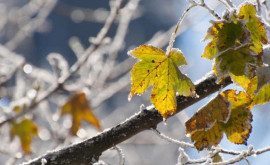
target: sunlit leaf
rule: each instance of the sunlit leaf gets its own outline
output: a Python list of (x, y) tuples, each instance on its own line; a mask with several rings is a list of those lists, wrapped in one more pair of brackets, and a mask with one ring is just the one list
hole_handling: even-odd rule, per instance
[[(191, 140), (195, 142), (195, 146), (198, 150), (202, 150), (205, 148), (211, 149), (210, 148), (219, 144), (223, 137), (223, 133), (225, 133), (229, 141), (236, 144), (245, 144), (248, 138), (251, 131), (251, 127), (252, 115), (250, 111), (249, 106), (252, 100), (245, 92), (240, 92), (236, 95), (236, 90), (228, 90), (223, 92), (201, 109), (193, 116), (186, 123), (187, 133), (191, 134)], [(229, 107), (227, 102), (231, 102)], [(218, 106), (222, 104), (224, 106)]]
[(99, 130), (101, 130), (101, 127), (99, 121), (94, 115), (92, 112), (92, 111), (87, 99), (86, 98), (85, 93), (81, 92), (82, 93), (78, 93), (71, 97), (61, 108), (61, 115), (68, 114), (70, 114), (72, 117), (72, 126), (70, 131), (72, 135), (76, 135), (76, 134), (80, 127), (83, 120), (87, 122), (92, 124), (94, 126)]
[(230, 104), (223, 96), (219, 95), (216, 97), (203, 107), (196, 113), (185, 123), (186, 127), (186, 133), (190, 133), (196, 130), (208, 129), (212, 127), (214, 123), (219, 122), (226, 122), (228, 118), (230, 111), (229, 106), (230, 108)]
[(11, 128), (10, 132), (11, 138), (12, 139), (15, 137), (13, 136), (18, 136), (20, 140), (22, 149), (26, 154), (29, 154), (31, 151), (31, 149), (32, 135), (37, 136), (38, 134), (38, 128), (32, 121), (32, 120), (27, 119), (23, 119), (23, 120), (17, 123), (15, 122), (11, 123)]
[(216, 22), (212, 22), (213, 25), (208, 29), (207, 34), (204, 40), (212, 39), (206, 47), (202, 56), (203, 57), (207, 59), (212, 59), (216, 56), (221, 52), (229, 48), (235, 47), (240, 45), (237, 43), (242, 43), (247, 42), (243, 40), (244, 35), (248, 35), (245, 30), (243, 26), (242, 22), (236, 21), (227, 22), (223, 21), (218, 21)]
[(176, 49), (172, 49), (168, 56), (167, 56), (163, 50), (154, 47), (149, 45), (142, 45), (128, 52), (132, 56), (142, 60), (135, 64), (131, 71), (132, 76), (131, 81), (132, 85), (131, 90), (129, 97), (130, 98), (136, 94), (142, 94), (152, 85), (154, 86), (151, 97), (151, 101), (159, 112), (165, 118), (172, 114), (176, 112), (176, 92), (180, 95), (189, 96), (194, 95), (195, 88), (193, 84), (190, 79), (179, 71), (178, 66), (186, 64), (185, 58), (180, 50)]
[(259, 93), (256, 93), (253, 99), (252, 105), (250, 106), (253, 106), (259, 104), (264, 104), (268, 102), (269, 100), (270, 102), (270, 83), (265, 85), (257, 92)]
[(262, 66), (263, 63), (260, 56), (254, 56), (249, 47), (253, 44), (250, 32), (247, 29), (243, 21), (235, 20), (230, 21), (223, 21), (213, 22), (213, 25), (209, 28), (205, 39), (212, 39), (205, 48), (204, 52), (202, 56), (207, 59), (214, 60), (213, 70), (217, 76), (219, 83), (224, 77), (230, 76), (236, 84), (240, 85), (243, 83), (237, 78), (244, 76), (248, 78), (252, 78), (255, 74), (255, 66)]
[(252, 119), (252, 115), (250, 111), (249, 106), (252, 101), (252, 99), (244, 92), (240, 92), (236, 95), (236, 90), (228, 90), (220, 94), (224, 97), (229, 101), (230, 101), (232, 105), (231, 110), (231, 114), (227, 123), (222, 124), (222, 126), (229, 141), (236, 144), (247, 144), (247, 140), (251, 131), (252, 127), (251, 125)]
[(249, 48), (251, 49), (256, 53), (258, 54), (262, 52), (263, 51), (262, 46), (262, 44), (267, 44), (268, 40), (267, 39), (266, 30), (263, 23), (262, 22), (258, 17), (256, 17), (257, 12), (255, 6), (251, 4), (244, 4), (240, 9), (238, 14), (238, 18), (248, 21), (245, 24), (248, 30), (250, 31), (253, 45)]
[(230, 75), (234, 82), (241, 84), (238, 80), (239, 79), (233, 79), (237, 76), (246, 76), (247, 78), (251, 78), (253, 74), (254, 70), (251, 66), (261, 66), (263, 62), (259, 59), (255, 57), (250, 55), (249, 52), (248, 45), (244, 47), (237, 50), (230, 50), (215, 58), (215, 63), (213, 67), (213, 69), (219, 80), (220, 79), (221, 79), (229, 75)]
[(253, 77), (254, 78), (249, 78), (246, 76), (245, 75), (239, 76), (231, 75), (232, 79), (236, 85), (241, 86), (252, 99), (254, 94), (254, 93), (257, 87), (258, 80), (257, 76)]

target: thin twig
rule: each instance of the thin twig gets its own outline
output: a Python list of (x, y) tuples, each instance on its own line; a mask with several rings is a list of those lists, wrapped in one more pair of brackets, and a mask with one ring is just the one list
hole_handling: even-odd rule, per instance
[[(153, 108), (148, 110), (145, 109), (130, 117), (130, 118), (116, 126), (101, 133), (92, 138), (86, 140), (80, 143), (75, 144), (54, 152), (50, 152), (44, 155), (25, 164), (26, 165), (39, 165), (42, 158), (44, 158), (48, 161), (47, 165), (59, 165), (86, 164), (90, 164), (98, 161), (100, 154), (110, 148), (126, 140), (144, 130), (155, 128), (159, 122), (163, 121), (163, 119), (156, 109)], [(181, 111), (185, 108), (219, 90), (220, 85), (216, 84), (216, 77), (213, 73), (210, 74), (199, 82), (197, 82), (196, 91), (199, 97), (193, 98), (191, 97), (177, 96), (177, 112)], [(225, 86), (233, 82), (228, 78), (223, 82)]]
[(186, 147), (195, 148), (194, 145), (186, 142), (179, 141), (175, 139), (169, 137), (160, 132), (156, 129), (152, 129), (155, 134), (161, 138), (169, 142), (179, 145), (181, 147)]
[(124, 165), (125, 163), (125, 156), (122, 150), (122, 149), (117, 146), (114, 146), (113, 149), (115, 149), (117, 151), (119, 158), (119, 165)]
[(208, 10), (210, 14), (211, 13), (216, 19), (220, 20), (221, 18), (222, 17), (218, 16), (218, 14), (212, 9), (207, 5), (205, 4), (204, 0), (201, 0), (201, 3), (198, 3), (198, 5)]
[(233, 8), (234, 8), (234, 6), (232, 2), (230, 1), (232, 0), (225, 0), (230, 7)]
[(57, 0), (47, 0), (45, 5), (44, 6), (39, 12), (37, 16), (21, 28), (20, 29), (11, 40), (10, 40), (4, 45), (7, 47), (11, 50), (14, 50), (24, 39), (24, 38), (28, 36), (39, 27), (40, 27), (49, 15), (55, 6), (57, 2)]
[(74, 74), (78, 71), (81, 66), (85, 64), (85, 63), (91, 54), (97, 49), (98, 49), (102, 42), (105, 37), (106, 36), (114, 21), (123, 1), (124, 0), (117, 0), (115, 3), (114, 7), (111, 11), (111, 13), (106, 22), (104, 26), (98, 34), (96, 40), (95, 44), (91, 45), (82, 55), (77, 61), (70, 69), (70, 73), (58, 80), (58, 83), (52, 86), (48, 89), (46, 91), (42, 92), (38, 95), (36, 99), (26, 110), (19, 113), (13, 116), (7, 118), (0, 122), (0, 126), (6, 123), (14, 120), (28, 113), (33, 111), (36, 106), (41, 102), (46, 99), (53, 94), (59, 89), (60, 89), (63, 84)]
[(97, 85), (102, 87), (103, 86), (110, 75), (114, 66), (116, 62), (115, 60), (119, 51), (120, 51), (124, 43), (124, 41), (129, 25), (129, 24), (132, 19), (133, 14), (135, 13), (140, 0), (131, 0), (121, 11), (121, 16), (120, 18), (118, 27), (114, 38), (110, 46), (108, 57), (105, 62), (104, 66), (100, 72), (101, 74), (100, 73), (97, 79), (96, 77), (96, 81), (95, 81)]
[(257, 5), (257, 11), (260, 16), (261, 12), (261, 5), (260, 0), (256, 0), (256, 5), (257, 3), (256, 7)]
[(224, 5), (227, 9), (231, 9), (231, 6), (224, 1), (222, 0), (217, 0)]
[(192, 8), (198, 6), (195, 4), (191, 4), (184, 12), (177, 23), (177, 24), (174, 31), (171, 35), (171, 36), (168, 47), (166, 49), (166, 55), (170, 55), (169, 54), (173, 47), (173, 45), (175, 41), (176, 35), (181, 24), (183, 20), (186, 15)]

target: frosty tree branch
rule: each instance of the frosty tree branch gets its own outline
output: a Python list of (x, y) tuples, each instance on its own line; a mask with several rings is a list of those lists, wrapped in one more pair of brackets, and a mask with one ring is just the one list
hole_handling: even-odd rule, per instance
[(117, 0), (114, 5), (111, 11), (111, 13), (107, 19), (107, 20), (103, 27), (100, 31), (95, 39), (95, 43), (92, 45), (87, 49), (85, 51), (77, 61), (72, 65), (70, 69), (70, 73), (60, 78), (56, 84), (52, 86), (46, 91), (42, 92), (41, 94), (37, 96), (35, 101), (30, 104), (28, 108), (20, 113), (16, 114), (17, 115), (7, 117), (7, 118), (0, 121), (0, 126), (6, 123), (14, 120), (34, 110), (34, 106), (35, 107), (41, 102), (45, 100), (54, 93), (61, 88), (63, 84), (79, 70), (82, 65), (84, 65), (93, 52), (97, 50), (102, 44), (103, 41), (110, 29), (120, 9), (123, 2), (123, 0)]
[[(163, 119), (156, 109), (153, 108), (149, 110), (145, 109), (136, 114), (125, 121), (110, 129), (94, 137), (81, 142), (56, 151), (49, 152), (42, 156), (24, 164), (25, 165), (40, 165), (42, 158), (47, 160), (47, 165), (69, 165), (88, 164), (92, 164), (98, 160), (100, 155), (105, 151), (126, 140), (140, 132), (156, 127)], [(193, 98), (189, 97), (177, 96), (177, 112), (179, 112), (213, 93), (217, 92), (221, 88), (221, 84), (216, 84), (216, 76), (212, 73), (196, 83), (196, 91), (199, 97)], [(228, 85), (232, 83), (228, 77), (222, 84), (223, 87)]]

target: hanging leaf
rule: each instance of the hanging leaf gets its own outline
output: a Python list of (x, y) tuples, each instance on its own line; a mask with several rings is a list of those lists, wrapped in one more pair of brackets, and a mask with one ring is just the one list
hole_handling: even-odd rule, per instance
[(249, 48), (252, 50), (257, 54), (259, 54), (263, 51), (262, 44), (267, 44), (268, 42), (266, 31), (265, 27), (261, 20), (257, 17), (256, 16), (257, 13), (256, 8), (254, 5), (250, 4), (245, 4), (240, 8), (239, 13), (237, 17), (240, 19), (246, 20), (245, 26), (246, 26), (249, 31), (250, 31), (253, 45)]
[(190, 133), (196, 130), (208, 129), (212, 127), (214, 123), (219, 122), (226, 122), (228, 118), (230, 111), (229, 106), (230, 108), (230, 104), (223, 96), (219, 95), (218, 95), (206, 105), (203, 107), (196, 113), (185, 123), (186, 127), (186, 133)]
[(224, 21), (218, 21), (214, 22), (214, 21), (210, 23), (214, 24), (208, 29), (207, 34), (204, 40), (204, 41), (207, 40), (211, 39), (211, 40), (206, 47), (202, 56), (203, 57), (207, 59), (213, 59), (218, 56), (218, 54), (225, 50), (229, 48), (233, 48), (239, 46), (239, 44), (247, 42), (243, 39), (246, 39), (246, 35), (250, 35), (249, 34), (245, 29), (242, 22), (238, 21), (230, 21), (232, 22)]
[(66, 114), (70, 114), (72, 117), (72, 126), (70, 131), (72, 135), (76, 135), (76, 134), (79, 129), (81, 125), (81, 121), (83, 120), (94, 125), (98, 130), (101, 130), (101, 127), (99, 121), (94, 115), (90, 107), (87, 99), (86, 98), (85, 93), (81, 92), (82, 93), (78, 93), (71, 97), (61, 108), (61, 116)]
[(242, 84), (238, 78), (240, 76), (244, 76), (250, 79), (254, 74), (254, 66), (262, 66), (262, 61), (260, 56), (255, 56), (250, 53), (252, 53), (249, 48), (251, 44), (252, 45), (250, 33), (245, 26), (241, 21), (234, 20), (232, 21), (223, 21), (213, 22), (213, 26), (209, 28), (205, 39), (211, 39), (211, 41), (206, 47), (202, 56), (203, 57), (210, 60), (214, 59), (215, 61), (213, 69), (219, 81), (228, 76), (229, 75), (233, 80), (237, 84)]
[(211, 40), (205, 48), (204, 52), (201, 56), (210, 60), (214, 59), (215, 61), (213, 68), (214, 71), (217, 76), (219, 82), (224, 78), (230, 75), (235, 84), (239, 85), (244, 88), (249, 83), (248, 80), (254, 77), (256, 72), (256, 67), (262, 66), (263, 64), (261, 57), (262, 50), (262, 45), (268, 43), (266, 32), (264, 25), (258, 17), (256, 17), (256, 7), (251, 4), (246, 4), (241, 7), (237, 15), (232, 15), (230, 20), (226, 20), (222, 21), (212, 22), (213, 25), (209, 28), (206, 36), (204, 40)]
[(11, 123), (11, 131), (10, 129), (11, 140), (15, 139), (14, 138), (14, 136), (18, 136), (20, 140), (22, 149), (26, 154), (29, 154), (31, 151), (31, 149), (32, 135), (37, 136), (38, 134), (38, 128), (32, 121), (32, 120), (27, 119), (23, 119), (23, 120), (17, 123), (15, 122)]
[(268, 102), (269, 100), (270, 102), (270, 83), (268, 84), (267, 84), (262, 87), (261, 88), (258, 92), (259, 93), (256, 93), (253, 99), (253, 101), (251, 105), (251, 107), (255, 105), (262, 104), (264, 104)]
[[(219, 144), (223, 137), (223, 133), (225, 133), (229, 141), (236, 144), (245, 144), (248, 138), (251, 131), (251, 127), (252, 115), (248, 106), (252, 101), (246, 93), (240, 91), (237, 95), (235, 90), (228, 90), (223, 92), (201, 109), (193, 116), (186, 123), (186, 127), (187, 133), (191, 134), (191, 140), (195, 142), (195, 146), (199, 151), (205, 148), (211, 149), (210, 148)], [(227, 102), (231, 102), (229, 107)]]
[(164, 51), (158, 48), (148, 45), (142, 45), (132, 50), (127, 53), (132, 56), (141, 60), (141, 61), (135, 64), (131, 71), (131, 81), (132, 85), (131, 87), (131, 91), (129, 95), (129, 99), (133, 97), (136, 94), (142, 94), (152, 85), (154, 86), (152, 92), (151, 97), (151, 101), (162, 116), (166, 119), (170, 115), (174, 114), (176, 110), (176, 91), (179, 95), (188, 96), (193, 96), (195, 88), (193, 84), (190, 79), (179, 71), (178, 66), (187, 64), (182, 53), (179, 49), (172, 49), (168, 56), (166, 55)]

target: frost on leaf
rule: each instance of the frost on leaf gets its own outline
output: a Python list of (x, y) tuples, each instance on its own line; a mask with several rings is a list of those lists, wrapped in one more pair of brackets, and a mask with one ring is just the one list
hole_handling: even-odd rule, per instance
[(15, 139), (14, 138), (14, 136), (18, 136), (20, 140), (22, 149), (26, 154), (29, 154), (31, 151), (31, 149), (32, 135), (37, 136), (38, 134), (38, 128), (31, 120), (27, 119), (23, 119), (23, 120), (17, 123), (15, 122), (11, 123), (11, 131), (10, 129), (11, 140)]
[(252, 107), (259, 104), (263, 104), (269, 101), (270, 101), (270, 65), (269, 67), (270, 61), (270, 51), (269, 47), (268, 47), (264, 49), (263, 58), (264, 62), (266, 65), (267, 66), (259, 67), (257, 69), (256, 76), (251, 79), (242, 80), (243, 84), (242, 86), (253, 100), (253, 101), (250, 106), (251, 107)]
[(195, 140), (195, 146), (199, 151), (205, 148), (209, 149), (213, 146), (215, 146), (219, 144), (223, 137), (223, 133), (225, 133), (229, 141), (236, 144), (246, 144), (247, 139), (251, 131), (251, 127), (252, 115), (248, 107), (252, 100), (249, 97), (246, 93), (240, 91), (237, 95), (235, 90), (228, 90), (223, 92), (211, 101), (198, 112), (187, 121), (186, 124), (187, 133), (191, 134), (191, 139), (194, 143)]
[(128, 52), (128, 54), (140, 60), (140, 62), (136, 63), (133, 67), (131, 71), (131, 85), (131, 91), (128, 98), (132, 98), (135, 95), (144, 93), (150, 85), (154, 85), (151, 96), (151, 101), (162, 116), (166, 119), (171, 114), (175, 113), (177, 104), (176, 101), (176, 91), (179, 95), (188, 96), (193, 96), (195, 88), (193, 84), (190, 79), (179, 71), (178, 66), (187, 64), (182, 52), (178, 49), (172, 49), (168, 56), (166, 56), (165, 52), (158, 48), (148, 45), (142, 45)]
[(262, 63), (261, 55), (263, 50), (261, 45), (268, 43), (267, 39), (266, 32), (264, 25), (256, 15), (256, 7), (250, 4), (244, 4), (240, 9), (237, 15), (232, 16), (231, 20), (212, 22), (213, 24), (208, 30), (205, 40), (211, 40), (205, 48), (202, 57), (211, 60), (215, 60), (214, 64), (213, 69), (218, 78), (219, 82), (227, 76), (231, 76), (232, 80), (238, 85), (242, 87), (247, 83), (242, 80), (247, 80), (255, 76), (256, 71), (256, 67), (262, 66), (263, 62)]
[(227, 100), (220, 95), (217, 96), (217, 97), (210, 101), (207, 105), (203, 107), (196, 113), (185, 123), (186, 127), (186, 133), (190, 133), (196, 130), (208, 129), (212, 127), (215, 122), (226, 122), (230, 112), (229, 113), (230, 109), (229, 108), (230, 104)]
[(269, 46), (264, 48), (263, 56), (263, 60), (265, 64), (265, 66), (257, 68), (256, 79), (258, 81), (252, 82), (254, 83), (249, 85), (251, 88), (252, 86), (253, 94), (253, 101), (251, 106), (253, 106), (259, 104), (263, 104), (269, 101), (270, 101), (270, 48)]
[(249, 31), (250, 31), (253, 45), (249, 48), (252, 50), (257, 54), (259, 54), (263, 51), (262, 44), (267, 44), (268, 42), (266, 32), (264, 25), (258, 17), (256, 17), (256, 8), (254, 5), (250, 4), (246, 4), (241, 7), (237, 16), (237, 18), (242, 19), (247, 21), (245, 24), (245, 25)]
[(101, 130), (101, 127), (99, 121), (92, 112), (91, 108), (86, 97), (85, 93), (81, 92), (82, 93), (78, 93), (71, 97), (61, 108), (61, 115), (70, 114), (72, 117), (72, 126), (70, 131), (72, 135), (76, 135), (76, 134), (80, 127), (81, 123), (83, 120), (94, 125), (98, 130)]
[(253, 101), (251, 105), (252, 106), (260, 104), (264, 104), (269, 101), (270, 101), (270, 83), (268, 84), (267, 84), (260, 88), (260, 89), (254, 96)]
[(215, 60), (214, 64), (213, 69), (218, 78), (218, 82), (224, 78), (229, 75), (231, 76), (234, 82), (238, 83), (238, 77), (241, 76), (251, 77), (253, 74), (253, 66), (261, 66), (262, 62), (260, 56), (253, 56), (251, 50), (248, 48), (252, 45), (249, 31), (247, 30), (242, 22), (237, 20), (227, 22), (229, 21), (223, 21), (213, 22), (213, 26), (208, 29), (207, 35), (205, 39), (213, 39), (206, 47), (202, 56), (203, 57), (210, 60), (214, 59)]

